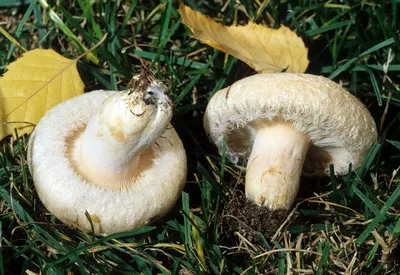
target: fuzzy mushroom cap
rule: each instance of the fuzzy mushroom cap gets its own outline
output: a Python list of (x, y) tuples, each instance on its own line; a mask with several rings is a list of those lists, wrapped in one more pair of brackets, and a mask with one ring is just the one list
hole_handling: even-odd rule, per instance
[[(105, 187), (94, 183), (79, 171), (80, 164), (71, 153), (71, 144), (85, 129), (93, 113), (99, 109), (104, 101), (119, 92), (109, 91), (94, 91), (61, 103), (49, 111), (42, 119), (36, 127), (29, 142), (28, 162), (39, 197), (48, 210), (65, 223), (77, 225), (83, 229), (90, 231), (91, 226), (84, 212), (89, 213), (96, 234), (110, 234), (130, 230), (147, 224), (169, 211), (178, 199), (184, 186), (186, 177), (186, 156), (182, 143), (174, 129), (170, 124), (164, 132), (157, 133), (162, 135), (140, 153), (140, 157), (137, 164), (138, 169), (129, 183), (120, 188)], [(117, 144), (119, 135), (114, 135)], [(152, 124), (152, 120), (145, 125)]]
[(329, 164), (334, 164), (335, 174), (347, 174), (350, 162), (355, 168), (360, 166), (372, 144), (377, 141), (377, 132), (374, 120), (364, 105), (356, 98), (339, 85), (325, 77), (305, 74), (283, 73), (266, 74), (259, 74), (240, 80), (228, 87), (217, 92), (211, 99), (207, 107), (204, 117), (204, 127), (210, 138), (216, 145), (221, 153), (223, 146), (223, 141), (225, 136), (227, 147), (227, 157), (236, 164), (241, 158), (248, 158), (251, 152), (255, 137), (257, 128), (274, 123), (282, 123), (309, 137), (311, 144), (306, 157), (303, 169), (305, 175), (325, 173), (329, 175)]

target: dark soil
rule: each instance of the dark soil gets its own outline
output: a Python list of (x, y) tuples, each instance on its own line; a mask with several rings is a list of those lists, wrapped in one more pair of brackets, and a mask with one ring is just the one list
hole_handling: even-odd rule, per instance
[(238, 232), (251, 242), (256, 242), (260, 241), (260, 234), (265, 235), (267, 238), (273, 235), (282, 223), (289, 211), (285, 210), (271, 210), (263, 206), (259, 206), (246, 198), (243, 184), (234, 189), (231, 194), (228, 202), (223, 209), (220, 221), (220, 235), (223, 242), (231, 242), (238, 238), (236, 237), (234, 232)]

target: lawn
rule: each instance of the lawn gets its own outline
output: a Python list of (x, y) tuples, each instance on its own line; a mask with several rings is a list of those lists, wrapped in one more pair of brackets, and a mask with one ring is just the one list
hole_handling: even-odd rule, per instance
[(187, 183), (181, 198), (167, 216), (150, 225), (130, 231), (102, 237), (63, 224), (47, 211), (38, 198), (26, 161), (29, 136), (9, 137), (0, 142), (0, 274), (252, 274), (399, 274), (400, 198), (400, 36), (399, 0), (373, 1), (247, 1), (183, 1), (188, 5), (225, 25), (244, 24), (250, 21), (276, 28), (283, 24), (296, 32), (306, 42), (310, 62), (306, 73), (326, 76), (339, 83), (365, 104), (375, 120), (379, 135), (378, 143), (372, 147), (362, 165), (344, 176), (335, 176), (333, 166), (329, 177), (302, 178), (299, 193), (293, 206), (284, 216), (270, 213), (260, 218), (261, 227), (251, 228), (244, 215), (239, 215), (244, 189), (245, 165), (233, 164), (210, 143), (203, 129), (203, 115), (208, 102), (214, 93), (242, 78), (256, 73), (251, 67), (233, 57), (192, 38), (190, 30), (182, 23), (178, 10), (179, 2), (170, 0), (156, 1), (0, 0), (0, 75), (7, 71), (7, 66), (29, 50), (40, 48), (53, 49), (65, 57), (73, 59), (86, 54), (76, 63), (87, 92), (98, 89), (124, 90), (142, 62), (149, 64), (157, 77), (166, 83), (175, 106), (172, 123), (182, 140), (187, 153), (188, 169)]

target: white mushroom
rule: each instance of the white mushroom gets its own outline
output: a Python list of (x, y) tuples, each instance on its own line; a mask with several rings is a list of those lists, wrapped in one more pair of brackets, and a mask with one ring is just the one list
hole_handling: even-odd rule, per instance
[(246, 196), (258, 204), (273, 209), (288, 209), (292, 204), (298, 191), (301, 173), (308, 174), (329, 174), (329, 165), (333, 163), (336, 174), (347, 174), (350, 162), (355, 169), (360, 166), (372, 144), (378, 140), (375, 122), (365, 106), (338, 84), (324, 77), (304, 74), (277, 73), (273, 74), (258, 74), (238, 81), (231, 86), (219, 91), (211, 98), (204, 116), (204, 128), (221, 153), (225, 137), (228, 158), (236, 164), (240, 158), (248, 158), (246, 177)]
[(87, 231), (92, 229), (85, 212), (89, 213), (96, 234), (109, 234), (128, 230), (145, 225), (167, 213), (176, 202), (180, 195), (185, 183), (186, 173), (186, 156), (182, 143), (170, 122), (172, 115), (172, 102), (166, 94), (166, 87), (145, 67), (141, 73), (132, 79), (130, 89), (122, 92), (110, 91), (94, 91), (66, 101), (51, 109), (41, 120), (36, 127), (29, 141), (28, 161), (38, 195), (46, 208), (58, 218), (68, 224), (75, 224)]

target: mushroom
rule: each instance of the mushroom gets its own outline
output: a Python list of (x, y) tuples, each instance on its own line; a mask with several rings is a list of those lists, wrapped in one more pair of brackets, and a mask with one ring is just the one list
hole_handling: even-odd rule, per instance
[(221, 154), (224, 142), (226, 142), (226, 156), (235, 164), (242, 159), (248, 159), (245, 183), (246, 197), (259, 205), (263, 205), (272, 210), (286, 210), (290, 208), (297, 194), (301, 174), (310, 175), (329, 174), (329, 165), (333, 163), (336, 175), (347, 174), (350, 163), (354, 169), (361, 165), (369, 149), (378, 140), (375, 122), (365, 106), (352, 95), (339, 85), (325, 77), (305, 74), (285, 73), (268, 74), (264, 73), (245, 78), (224, 89), (217, 92), (210, 100), (204, 115), (204, 127), (211, 141), (215, 143)]
[(74, 224), (86, 231), (90, 231), (93, 225), (94, 234), (109, 234), (130, 230), (147, 224), (167, 213), (179, 198), (185, 183), (187, 168), (185, 152), (182, 143), (170, 122), (173, 111), (173, 105), (167, 94), (167, 87), (156, 79), (150, 70), (146, 67), (131, 80), (129, 89), (121, 92), (111, 91), (94, 91), (68, 100), (51, 109), (39, 122), (29, 140), (28, 163), (39, 198), (49, 211), (66, 224)]

